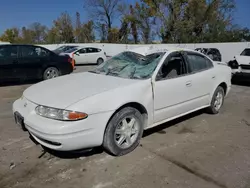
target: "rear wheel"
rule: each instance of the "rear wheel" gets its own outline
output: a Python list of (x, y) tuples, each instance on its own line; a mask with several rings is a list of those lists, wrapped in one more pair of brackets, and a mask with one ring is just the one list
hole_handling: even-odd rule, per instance
[(124, 155), (132, 151), (138, 146), (143, 133), (143, 117), (140, 112), (136, 109), (131, 107), (127, 107), (122, 109), (113, 116), (106, 128), (104, 137), (103, 146), (105, 150), (109, 153), (113, 155), (118, 156)]
[(57, 68), (53, 67), (48, 67), (48, 69), (47, 67), (43, 73), (43, 80), (46, 80), (60, 76), (60, 72)]
[(218, 114), (224, 102), (224, 98), (225, 94), (224, 89), (220, 86), (218, 86), (214, 93), (210, 106), (208, 109), (208, 113), (213, 114)]

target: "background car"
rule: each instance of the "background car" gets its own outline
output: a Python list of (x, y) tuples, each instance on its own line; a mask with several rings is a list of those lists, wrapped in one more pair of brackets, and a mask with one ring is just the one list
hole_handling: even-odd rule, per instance
[(89, 47), (76, 47), (62, 53), (59, 54), (62, 55), (67, 55), (74, 59), (76, 65), (81, 64), (99, 64), (103, 63), (106, 59), (106, 54), (103, 50), (99, 48)]
[(90, 148), (97, 146), (103, 146), (107, 152), (117, 156), (123, 155), (129, 153), (138, 146), (144, 130), (158, 125), (182, 116), (200, 109), (207, 108), (208, 112), (214, 114), (218, 114), (224, 102), (224, 98), (229, 93), (231, 86), (231, 69), (226, 65), (211, 61), (210, 59), (201, 53), (189, 50), (165, 49), (152, 49), (145, 47), (123, 52), (113, 57), (102, 64), (92, 71), (70, 75), (38, 83), (25, 90), (22, 97), (14, 102), (13, 107), (13, 112), (15, 115), (16, 123), (29, 132), (35, 140), (45, 147), (55, 150), (67, 151)]
[(45, 48), (39, 46), (29, 45), (18, 45), (11, 44), (7, 45), (0, 45), (0, 82), (15, 80), (20, 80), (41, 79), (46, 80), (52, 78), (62, 75), (70, 74), (73, 71), (72, 58), (65, 56), (60, 56), (49, 50)]
[(53, 50), (54, 53), (59, 54), (71, 49), (74, 48), (79, 47), (75, 45), (62, 45), (64, 46), (59, 46), (61, 47), (54, 49), (56, 50)]
[(206, 55), (212, 59), (214, 61), (222, 61), (222, 56), (220, 52), (217, 48), (196, 48), (195, 51), (198, 51)]
[(228, 62), (228, 66), (231, 67), (233, 76), (243, 76), (250, 77), (250, 48), (245, 48), (240, 55), (236, 55), (234, 58), (234, 60)]

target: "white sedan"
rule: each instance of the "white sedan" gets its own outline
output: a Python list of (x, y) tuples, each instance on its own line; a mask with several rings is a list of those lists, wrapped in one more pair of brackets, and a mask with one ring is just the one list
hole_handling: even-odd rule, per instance
[(144, 130), (206, 107), (211, 114), (217, 114), (222, 106), (225, 97), (231, 89), (231, 71), (228, 66), (214, 62), (203, 54), (194, 51), (182, 49), (160, 49), (144, 47), (128, 51), (123, 52), (113, 57), (100, 65), (93, 71), (68, 75), (41, 82), (32, 86), (25, 90), (22, 97), (14, 102), (13, 109), (16, 123), (29, 132), (36, 141), (48, 148), (65, 151), (89, 148), (102, 145), (106, 151), (113, 155), (117, 156), (127, 154), (133, 150), (138, 146)]
[(59, 54), (62, 55), (68, 55), (75, 60), (75, 63), (76, 65), (81, 64), (98, 64), (98, 65), (102, 63), (106, 60), (106, 55), (103, 49), (92, 47), (74, 47), (62, 53)]

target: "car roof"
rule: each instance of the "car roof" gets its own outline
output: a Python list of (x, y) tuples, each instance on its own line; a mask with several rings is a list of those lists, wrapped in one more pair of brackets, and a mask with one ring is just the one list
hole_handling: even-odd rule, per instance
[(189, 49), (176, 47), (164, 47), (166, 48), (154, 46), (149, 46), (147, 47), (139, 47), (132, 49), (126, 50), (128, 51), (137, 53), (145, 56), (148, 55), (155, 53), (163, 52), (167, 52), (182, 51), (186, 51), (193, 52), (197, 53), (197, 51)]
[(29, 46), (38, 47), (45, 48), (43, 47), (38, 45), (26, 44), (2, 44), (4, 45), (0, 45), (1, 46)]

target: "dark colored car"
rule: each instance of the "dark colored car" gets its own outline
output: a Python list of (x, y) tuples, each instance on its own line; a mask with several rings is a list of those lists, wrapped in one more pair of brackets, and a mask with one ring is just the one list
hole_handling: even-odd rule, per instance
[(196, 48), (195, 50), (200, 52), (208, 56), (214, 61), (222, 61), (222, 56), (220, 52), (217, 48)]
[(74, 66), (73, 61), (70, 57), (66, 56), (60, 56), (49, 50), (45, 48), (38, 46), (30, 45), (9, 44), (5, 45), (0, 45), (0, 82), (22, 80), (20, 81), (29, 80), (36, 80), (34, 79), (44, 80), (56, 77), (62, 75), (70, 74), (73, 70)]
[(64, 46), (59, 46), (61, 47), (54, 49), (56, 50), (53, 50), (54, 53), (59, 54), (67, 51), (74, 48), (79, 47), (77, 46), (73, 45), (75, 46), (69, 45), (62, 45)]

